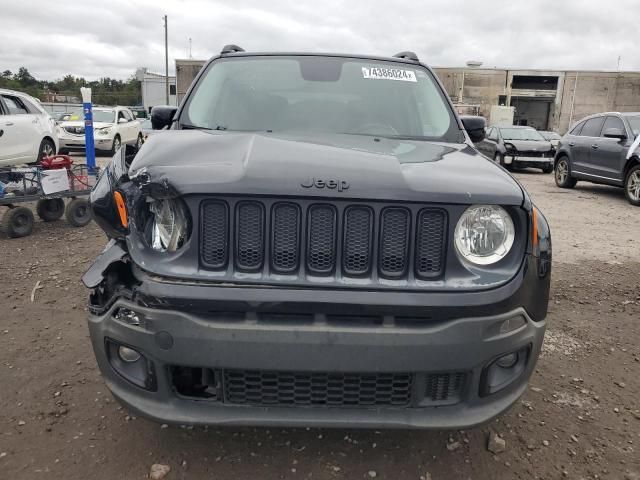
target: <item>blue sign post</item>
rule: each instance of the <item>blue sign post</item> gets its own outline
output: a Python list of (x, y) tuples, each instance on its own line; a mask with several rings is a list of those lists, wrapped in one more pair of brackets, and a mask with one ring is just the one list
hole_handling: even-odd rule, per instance
[(95, 151), (94, 136), (93, 121), (91, 97), (91, 89), (89, 88), (82, 87), (81, 92), (83, 101), (84, 121), (85, 141), (86, 157), (86, 161), (89, 173), (94, 173), (96, 164), (95, 157)]

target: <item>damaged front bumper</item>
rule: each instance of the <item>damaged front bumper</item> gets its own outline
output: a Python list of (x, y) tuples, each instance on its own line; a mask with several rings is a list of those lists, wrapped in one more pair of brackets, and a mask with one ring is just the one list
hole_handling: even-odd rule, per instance
[[(548, 290), (548, 280), (538, 259), (529, 255), (519, 274), (508, 284), (488, 292), (440, 294), (256, 287), (180, 281), (152, 276), (128, 262), (126, 251), (113, 241), (82, 280), (93, 289), (88, 328), (99, 367), (112, 394), (132, 410), (160, 422), (184, 424), (208, 424), (367, 427), (463, 428), (484, 423), (503, 412), (523, 394), (540, 352), (545, 329), (544, 313), (534, 307)], [(134, 362), (122, 361), (131, 357), (130, 349), (141, 357)], [(496, 368), (499, 361), (508, 368)]]

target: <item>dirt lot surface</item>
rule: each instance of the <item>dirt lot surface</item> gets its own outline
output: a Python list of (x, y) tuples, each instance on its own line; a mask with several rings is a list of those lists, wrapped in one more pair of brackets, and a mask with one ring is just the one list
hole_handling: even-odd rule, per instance
[[(619, 189), (581, 184), (575, 190), (558, 190), (551, 176), (532, 172), (517, 174), (551, 223), (554, 242), (553, 289), (545, 348), (528, 392), (504, 417), (481, 429), (445, 432), (235, 428), (196, 428), (166, 427), (130, 415), (115, 402), (101, 380), (90, 346), (85, 317), (86, 291), (78, 279), (103, 246), (106, 239), (94, 224), (77, 231), (62, 221), (48, 224), (38, 221), (33, 236), (12, 241), (0, 235), (0, 479), (144, 479), (154, 463), (168, 465), (171, 470), (166, 479), (465, 479), (640, 479), (640, 222), (640, 210), (628, 205)], [(506, 441), (506, 451), (496, 454), (487, 451), (487, 438), (492, 430)], [(33, 303), (29, 298), (38, 280), (42, 288), (35, 291)]]

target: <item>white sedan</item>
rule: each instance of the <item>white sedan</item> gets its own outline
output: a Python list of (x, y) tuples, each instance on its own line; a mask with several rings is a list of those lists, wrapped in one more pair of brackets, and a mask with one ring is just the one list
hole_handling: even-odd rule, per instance
[(10, 90), (0, 89), (0, 166), (6, 166), (39, 162), (43, 157), (56, 154), (58, 146), (58, 140), (55, 122), (35, 98), (20, 92)]
[[(143, 138), (140, 123), (128, 108), (122, 107), (105, 108), (101, 107), (93, 107), (94, 142), (96, 151), (108, 152), (113, 154), (124, 144), (134, 145), (138, 149), (143, 145)], [(84, 112), (79, 110), (71, 114), (68, 119), (60, 123), (59, 127), (60, 153), (66, 153), (73, 151), (85, 151)]]

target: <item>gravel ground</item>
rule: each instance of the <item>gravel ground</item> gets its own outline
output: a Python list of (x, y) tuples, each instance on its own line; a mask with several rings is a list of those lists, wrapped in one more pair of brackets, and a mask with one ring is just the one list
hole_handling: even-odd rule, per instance
[[(106, 239), (94, 224), (77, 231), (62, 221), (46, 224), (38, 221), (32, 237), (14, 240), (0, 237), (0, 479), (147, 479), (154, 463), (171, 467), (166, 479), (368, 479), (557, 479), (640, 479), (640, 251), (637, 247), (639, 210), (628, 205), (619, 189), (581, 184), (574, 190), (557, 190), (551, 176), (532, 172), (517, 174), (551, 223), (554, 243), (554, 267), (548, 331), (544, 350), (528, 392), (504, 417), (481, 429), (445, 432), (237, 428), (184, 428), (163, 426), (131, 416), (114, 401), (101, 380), (90, 347), (85, 318), (86, 291), (78, 279), (103, 246)], [(494, 431), (506, 443), (503, 453), (488, 452), (487, 441)], [(32, 303), (29, 296), (37, 281), (41, 284)]]

